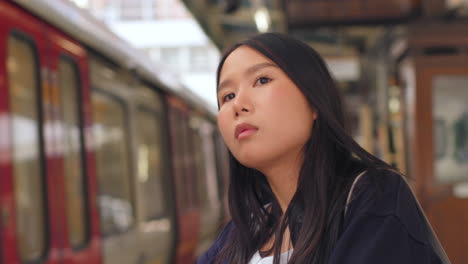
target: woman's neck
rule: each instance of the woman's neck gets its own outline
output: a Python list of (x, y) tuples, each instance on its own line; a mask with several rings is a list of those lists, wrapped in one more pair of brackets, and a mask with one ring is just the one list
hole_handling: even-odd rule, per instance
[(284, 159), (280, 162), (274, 162), (274, 165), (265, 168), (259, 169), (265, 176), (284, 214), (290, 202), (296, 191), (298, 179), (302, 163), (302, 155), (290, 155), (288, 159)]
[[(287, 252), (292, 249), (292, 245), (290, 237), (290, 233), (289, 228), (286, 228), (286, 229), (283, 235), (283, 239), (281, 244), (281, 248), (280, 252), (283, 253)], [(275, 253), (273, 252), (269, 252), (271, 254), (263, 254), (264, 252), (268, 252), (273, 247), (275, 236), (273, 235), (269, 240), (269, 241), (262, 246), (259, 251), (260, 255), (263, 257), (271, 256)]]

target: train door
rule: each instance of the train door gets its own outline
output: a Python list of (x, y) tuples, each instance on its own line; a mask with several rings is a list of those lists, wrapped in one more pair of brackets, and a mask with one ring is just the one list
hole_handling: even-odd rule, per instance
[(196, 177), (197, 173), (194, 171), (192, 159), (193, 141), (190, 132), (189, 123), (190, 117), (188, 108), (176, 98), (169, 97), (169, 103), (170, 107), (169, 111), (171, 142), (173, 157), (172, 161), (175, 183), (178, 230), (176, 257), (175, 263), (179, 264), (194, 263), (195, 253), (198, 239), (200, 216), (200, 211), (198, 207), (198, 194), (197, 181)]
[[(414, 35), (410, 42), (417, 54), (407, 58), (400, 68), (406, 87), (405, 91), (408, 140), (410, 150), (409, 155), (410, 159), (408, 164), (409, 172), (415, 179), (415, 190), (428, 218), (453, 264), (468, 263), (468, 230), (465, 226), (468, 222), (468, 68), (468, 56), (458, 45), (466, 46), (468, 43), (461, 40), (466, 34), (466, 25), (462, 26), (458, 32), (453, 30), (450, 36), (447, 27), (436, 26), (432, 27), (425, 27), (435, 31), (429, 32), (422, 30)], [(456, 25), (451, 26), (451, 30), (456, 29)]]
[(130, 113), (132, 107), (130, 98), (132, 91), (124, 73), (117, 67), (97, 57), (91, 57), (90, 62), (90, 82), (92, 89), (91, 107), (93, 123), (92, 128), (93, 147), (95, 159), (96, 176), (98, 183), (98, 201), (100, 217), (100, 227), (102, 239), (101, 243), (103, 263), (114, 264), (140, 263), (139, 258), (141, 250), (137, 247), (138, 243), (138, 234), (136, 216), (133, 167), (131, 145), (130, 128), (133, 124)]
[(50, 113), (50, 106), (53, 99), (50, 92), (50, 84), (47, 78), (47, 45), (44, 33), (44, 24), (9, 2), (1, 1), (0, 6), (0, 81), (0, 149), (0, 201), (1, 219), (0, 236), (2, 248), (2, 263), (43, 263), (52, 264), (61, 262), (61, 251), (62, 231), (57, 203), (59, 199), (56, 182), (53, 172), (56, 157), (53, 147), (53, 125)]
[(138, 243), (135, 247), (140, 251), (138, 263), (165, 264), (173, 263), (173, 259), (175, 244), (175, 203), (173, 197), (173, 189), (171, 167), (169, 163), (171, 158), (169, 148), (169, 138), (165, 110), (162, 97), (145, 85), (140, 85), (134, 90), (135, 98), (135, 106), (132, 110), (132, 132), (134, 140), (133, 149), (135, 161), (135, 186), (138, 228)]
[(213, 123), (201, 117), (196, 119), (197, 136), (196, 141), (196, 149), (200, 171), (199, 176), (200, 209), (200, 232), (197, 245), (196, 256), (198, 257), (209, 248), (216, 238), (222, 226), (223, 216), (222, 200), (219, 196), (219, 183), (220, 177), (218, 177), (216, 169), (216, 160), (214, 136), (215, 128)]
[(75, 264), (82, 263), (99, 263), (99, 245), (98, 214), (96, 198), (96, 184), (92, 151), (90, 147), (90, 94), (88, 80), (88, 61), (85, 49), (69, 38), (52, 28), (48, 28), (47, 33), (49, 48), (48, 60), (49, 64), (52, 95), (54, 104), (53, 109), (55, 151), (58, 157), (55, 169), (58, 186), (61, 186), (59, 195), (61, 203), (61, 207), (63, 234), (63, 243), (65, 263)]

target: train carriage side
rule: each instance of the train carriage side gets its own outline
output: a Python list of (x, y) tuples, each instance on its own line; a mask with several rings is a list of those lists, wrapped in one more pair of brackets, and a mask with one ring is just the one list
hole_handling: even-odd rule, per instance
[(216, 237), (224, 221), (223, 214), (224, 210), (219, 188), (222, 183), (218, 173), (219, 167), (217, 156), (218, 153), (214, 141), (216, 132), (214, 116), (211, 112), (186, 104), (181, 98), (169, 97), (169, 116), (171, 127), (171, 139), (173, 150), (173, 161), (174, 179), (176, 187), (176, 194), (178, 221), (178, 243), (176, 259), (175, 263), (193, 263), (195, 259), (209, 247)]
[(216, 156), (217, 154), (214, 139), (217, 131), (215, 125), (211, 120), (202, 117), (198, 117), (195, 123), (197, 130), (196, 136), (198, 141), (197, 148), (200, 166), (199, 181), (200, 205), (200, 232), (195, 255), (197, 257), (207, 250), (214, 241), (223, 224), (223, 212), (224, 212), (222, 199), (220, 196), (220, 182), (222, 179), (217, 175)]
[[(3, 142), (2, 146), (1, 185), (0, 195), (2, 212), (2, 225), (0, 231), (2, 243), (2, 260), (6, 263), (34, 262), (49, 263), (99, 263), (99, 246), (96, 208), (94, 204), (95, 182), (88, 162), (92, 156), (86, 147), (89, 137), (85, 132), (89, 125), (89, 114), (82, 110), (89, 102), (89, 90), (87, 84), (87, 59), (85, 50), (81, 45), (11, 2), (0, 2), (0, 57), (4, 63), (0, 67), (0, 74), (3, 80), (1, 90), (3, 120), (0, 127)], [(73, 205), (74, 210), (65, 210), (69, 205)]]
[(61, 186), (59, 196), (64, 203), (61, 203), (63, 238), (63, 254), (65, 263), (98, 263), (100, 258), (98, 209), (96, 205), (96, 181), (94, 167), (94, 156), (91, 147), (91, 135), (89, 131), (91, 127), (91, 114), (88, 110), (91, 102), (88, 75), (88, 56), (84, 47), (61, 32), (52, 27), (47, 27), (47, 38), (49, 45), (49, 54), (51, 91), (54, 103), (52, 122), (56, 123), (54, 127), (55, 151), (58, 156), (58, 162), (54, 165), (58, 184)]
[(170, 163), (171, 157), (168, 128), (167, 113), (162, 95), (153, 91), (149, 86), (141, 85), (136, 93), (136, 120), (134, 128), (136, 139), (135, 145), (136, 169), (136, 189), (138, 194), (139, 230), (139, 246), (144, 252), (146, 259), (139, 259), (143, 263), (173, 263), (176, 233), (174, 193), (174, 189)]
[[(101, 263), (101, 235), (106, 232), (109, 224), (121, 227), (135, 222), (135, 229), (125, 233), (125, 239), (102, 238), (104, 259), (108, 263), (118, 263), (109, 256), (121, 256), (122, 248), (112, 246), (126, 244), (129, 258), (133, 256), (133, 260), (119, 259), (122, 263), (169, 263), (174, 246), (174, 215), (171, 211), (170, 192), (162, 192), (161, 189), (170, 190), (171, 180), (167, 166), (169, 157), (166, 144), (167, 130), (161, 96), (149, 91), (149, 87), (131, 90), (120, 102), (114, 95), (118, 85), (98, 96), (94, 90), (92, 103), (88, 78), (88, 51), (71, 37), (14, 4), (2, 1), (0, 10), (2, 22), (0, 29), (1, 57), (5, 63), (0, 66), (0, 73), (3, 80), (1, 108), (4, 116), (0, 129), (4, 143), (2, 147), (3, 157), (1, 167), (2, 173), (0, 198), (3, 218), (0, 231), (2, 250), (1, 261), (5, 263), (18, 263), (24, 261), (40, 261), (44, 263)], [(123, 139), (117, 146), (112, 146), (112, 139), (102, 146), (102, 130), (110, 127), (112, 136)], [(129, 139), (128, 119), (137, 120), (133, 124), (138, 128), (131, 133), (142, 140)], [(107, 106), (111, 111), (96, 114), (96, 101)], [(110, 156), (120, 161), (106, 166), (101, 162)], [(107, 187), (106, 176), (110, 176), (118, 182)], [(103, 85), (92, 76), (92, 86)], [(130, 112), (124, 108), (126, 103), (134, 106)], [(106, 190), (116, 197), (106, 197)], [(97, 193), (97, 181), (102, 182)], [(102, 216), (99, 224), (98, 208)], [(141, 193), (140, 197), (132, 197), (136, 193)], [(109, 213), (115, 218), (109, 221)], [(109, 154), (108, 150), (117, 150)], [(125, 116), (131, 112), (133, 116)]]
[(170, 263), (174, 243), (175, 222), (171, 201), (171, 183), (168, 165), (169, 157), (165, 120), (162, 97), (149, 88), (131, 79), (130, 72), (120, 72), (119, 69), (96, 59), (91, 62), (94, 123), (93, 131), (95, 143), (97, 175), (99, 183), (99, 202), (101, 214), (101, 227), (103, 235), (103, 263)]
[[(34, 3), (22, 3), (29, 11), (12, 2), (0, 2), (0, 58), (7, 63), (0, 65), (0, 91), (2, 95), (0, 100), (2, 152), (0, 187), (1, 220), (0, 231), (0, 262), (40, 261), (44, 263), (191, 263), (214, 240), (223, 220), (220, 198), (224, 192), (219, 172), (224, 170), (219, 164), (219, 145), (215, 142), (214, 116), (191, 95), (181, 94), (159, 81), (161, 74), (148, 69), (148, 65), (130, 51), (119, 52), (125, 45), (115, 45), (115, 52), (95, 44), (110, 41), (104, 37), (94, 43), (92, 33), (68, 20), (56, 9), (52, 9), (39, 0), (36, 7)], [(130, 71), (127, 62), (132, 62), (136, 67)]]
[[(7, 2), (0, 2), (0, 14), (2, 22), (0, 26), (1, 64), (2, 87), (0, 96), (2, 117), (1, 131), (2, 145), (1, 180), (0, 189), (2, 216), (1, 236), (4, 263), (16, 263), (29, 260), (41, 260), (46, 263), (58, 263), (59, 259), (58, 254), (60, 244), (57, 230), (49, 227), (56, 226), (57, 205), (48, 196), (55, 196), (56, 186), (52, 185), (53, 175), (50, 168), (53, 160), (50, 145), (50, 136), (46, 142), (44, 138), (44, 125), (43, 121), (46, 117), (41, 98), (47, 96), (42, 92), (47, 83), (47, 77), (40, 74), (41, 70), (46, 74), (46, 44), (44, 39), (43, 24), (30, 15)], [(33, 238), (37, 243), (31, 243)], [(45, 145), (49, 147), (46, 152)]]
[(216, 161), (217, 167), (219, 199), (222, 201), (223, 215), (222, 223), (224, 224), (228, 222), (231, 217), (230, 216), (228, 208), (228, 201), (227, 196), (229, 180), (230, 176), (229, 163), (229, 153), (227, 147), (224, 142), (220, 133), (217, 129), (213, 136), (213, 141), (215, 144)]
[(200, 216), (198, 205), (198, 195), (197, 182), (194, 165), (193, 154), (193, 139), (190, 135), (190, 107), (180, 99), (169, 95), (168, 99), (172, 154), (173, 163), (172, 163), (175, 186), (178, 231), (176, 255), (175, 263), (181, 264), (184, 263), (192, 263), (194, 260), (194, 253), (198, 237)]

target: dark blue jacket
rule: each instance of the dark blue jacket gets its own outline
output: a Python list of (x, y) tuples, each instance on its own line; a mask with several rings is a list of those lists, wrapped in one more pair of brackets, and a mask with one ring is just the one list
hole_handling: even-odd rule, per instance
[[(376, 173), (368, 172), (360, 179), (356, 186), (347, 212), (344, 219), (343, 230), (330, 256), (328, 264), (442, 264), (450, 263), (426, 219), (419, 205), (405, 180), (399, 175), (394, 172), (382, 172)], [(208, 264), (217, 253), (226, 241), (229, 232), (235, 232), (234, 224), (230, 221), (209, 250), (199, 258), (197, 264)]]

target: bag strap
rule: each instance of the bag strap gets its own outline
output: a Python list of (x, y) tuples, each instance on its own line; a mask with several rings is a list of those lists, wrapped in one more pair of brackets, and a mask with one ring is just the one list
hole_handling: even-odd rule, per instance
[(357, 183), (360, 179), (367, 171), (363, 171), (357, 176), (353, 182), (353, 183), (348, 194), (348, 195), (345, 207), (344, 214), (345, 215), (346, 215), (349, 204), (351, 201), (352, 195), (355, 187)]

